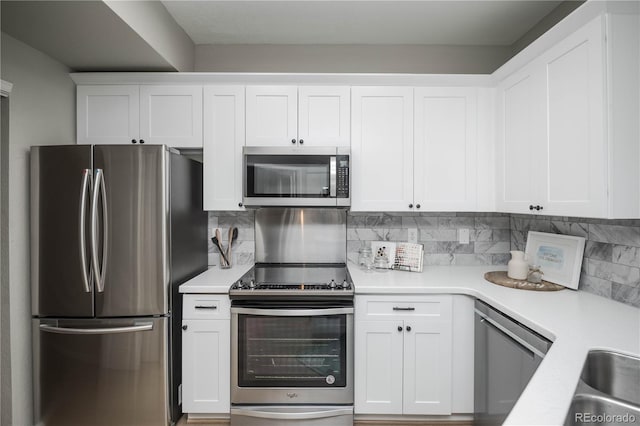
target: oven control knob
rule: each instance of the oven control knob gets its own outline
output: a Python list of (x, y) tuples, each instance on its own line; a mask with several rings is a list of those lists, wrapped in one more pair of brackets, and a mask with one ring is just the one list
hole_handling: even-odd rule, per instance
[(255, 288), (255, 284), (254, 280), (251, 280), (249, 283), (249, 287), (250, 289), (254, 289)]
[(344, 289), (348, 289), (349, 287), (349, 285), (345, 279), (342, 283), (342, 288)]
[(329, 284), (329, 286), (331, 289), (335, 289), (337, 285), (334, 279), (333, 278)]

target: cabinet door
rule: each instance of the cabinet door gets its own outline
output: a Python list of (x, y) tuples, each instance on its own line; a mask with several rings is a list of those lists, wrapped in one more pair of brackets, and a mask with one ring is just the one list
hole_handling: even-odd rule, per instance
[(436, 211), (472, 211), (476, 209), (477, 188), (476, 170), (477, 124), (476, 118), (477, 104), (476, 88), (417, 88), (414, 93), (415, 110), (414, 167), (414, 203), (417, 209)]
[(351, 145), (352, 159), (352, 211), (411, 211), (413, 206), (413, 89), (405, 87), (353, 87), (352, 92), (352, 141)]
[(403, 321), (357, 321), (355, 328), (355, 366), (354, 370), (355, 382), (355, 414), (402, 414), (402, 408), (403, 332)]
[(539, 156), (538, 144), (545, 132), (545, 120), (544, 71), (538, 64), (533, 64), (505, 79), (498, 87), (498, 131), (496, 156), (497, 182), (496, 206), (498, 211), (517, 213), (529, 213), (530, 204), (538, 204), (535, 186), (540, 177), (542, 160)]
[(172, 147), (189, 148), (202, 148), (202, 86), (186, 86), (142, 85), (140, 89), (140, 139), (146, 143), (157, 144), (165, 144)]
[(404, 336), (404, 359), (403, 414), (451, 414), (451, 368), (452, 349), (451, 328), (451, 322), (444, 320), (439, 321), (429, 320), (418, 321), (406, 320)]
[(246, 86), (246, 146), (297, 146), (297, 86)]
[(98, 86), (77, 86), (77, 144), (129, 144), (134, 140), (139, 140), (139, 85), (100, 85)]
[(603, 17), (599, 17), (571, 35), (541, 56), (546, 77), (547, 111), (548, 122), (544, 142), (540, 148), (546, 161), (539, 172), (542, 198), (540, 203), (544, 208), (542, 213), (552, 215), (595, 217), (607, 217), (607, 144), (603, 125), (604, 115), (604, 55), (603, 42), (604, 34), (602, 22)]
[(299, 143), (305, 146), (350, 146), (350, 88), (346, 86), (303, 86), (298, 88), (298, 131)]
[(186, 413), (228, 413), (230, 409), (230, 320), (183, 320), (183, 342), (182, 379), (183, 399), (182, 410)]
[(204, 86), (204, 144), (203, 148), (204, 198), (204, 210), (245, 210), (241, 205), (242, 199), (242, 150), (245, 140), (245, 102), (243, 86)]

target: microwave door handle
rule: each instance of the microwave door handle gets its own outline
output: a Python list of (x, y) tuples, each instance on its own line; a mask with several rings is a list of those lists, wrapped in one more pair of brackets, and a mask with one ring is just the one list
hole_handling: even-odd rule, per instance
[(331, 156), (330, 159), (330, 186), (329, 184), (330, 190), (330, 197), (335, 198), (337, 194), (337, 167), (336, 156)]

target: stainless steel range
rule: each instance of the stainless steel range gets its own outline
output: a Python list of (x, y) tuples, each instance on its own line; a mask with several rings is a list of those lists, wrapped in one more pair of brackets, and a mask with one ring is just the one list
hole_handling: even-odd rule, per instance
[[(334, 209), (260, 209), (256, 213), (256, 266), (230, 287), (232, 322), (231, 422), (233, 426), (256, 425), (264, 426), (283, 425), (353, 425), (353, 285), (345, 264), (346, 240), (346, 211)], [(263, 262), (266, 258), (280, 260), (276, 262)], [(278, 246), (286, 246), (287, 250), (279, 250)], [(285, 262), (288, 257), (296, 262)]]

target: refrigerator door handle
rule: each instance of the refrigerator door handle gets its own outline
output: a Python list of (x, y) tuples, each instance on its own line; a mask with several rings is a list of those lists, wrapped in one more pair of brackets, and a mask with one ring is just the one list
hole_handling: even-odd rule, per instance
[[(107, 260), (108, 238), (107, 198), (106, 193), (106, 189), (104, 179), (104, 173), (102, 169), (96, 169), (96, 176), (93, 188), (93, 195), (91, 213), (91, 243), (92, 261), (94, 276), (97, 286), (98, 292), (104, 292), (105, 276)], [(100, 196), (102, 203), (102, 240), (103, 244), (102, 257), (102, 261), (100, 266), (98, 251), (98, 204)]]
[(77, 334), (86, 335), (109, 334), (124, 333), (144, 331), (149, 331), (153, 330), (153, 323), (141, 323), (132, 326), (101, 328), (75, 328), (59, 327), (43, 324), (42, 323), (39, 327), (41, 331), (60, 334)]
[(82, 177), (79, 210), (79, 236), (80, 258), (82, 273), (82, 278), (85, 292), (90, 294), (91, 290), (90, 286), (91, 272), (91, 265), (87, 266), (86, 243), (86, 208), (87, 194), (90, 189), (92, 178), (91, 169), (84, 169)]

